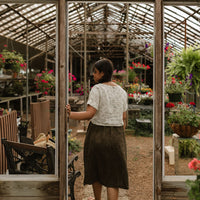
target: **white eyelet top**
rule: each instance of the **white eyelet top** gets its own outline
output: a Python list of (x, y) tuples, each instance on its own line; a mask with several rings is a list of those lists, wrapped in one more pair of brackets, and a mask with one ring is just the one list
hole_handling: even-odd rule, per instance
[(92, 123), (97, 125), (108, 126), (123, 126), (123, 112), (125, 112), (128, 108), (127, 98), (127, 94), (125, 90), (118, 85), (114, 86), (103, 84), (99, 83), (101, 84), (96, 84), (91, 90), (87, 104), (88, 104), (96, 109), (97, 111), (93, 118), (91, 120)]

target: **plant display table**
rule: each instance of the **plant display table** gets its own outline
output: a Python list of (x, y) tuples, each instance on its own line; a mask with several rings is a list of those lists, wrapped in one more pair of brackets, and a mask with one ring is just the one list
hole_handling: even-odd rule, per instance
[[(20, 113), (22, 117), (23, 113), (23, 99), (26, 98), (26, 95), (21, 95), (23, 96), (11, 97), (1, 97), (0, 100), (0, 104), (5, 103), (7, 103), (7, 109), (11, 108), (10, 107), (10, 102), (13, 101), (20, 100)], [(35, 96), (38, 98), (41, 94), (42, 93), (31, 93), (29, 94), (28, 95), (28, 96), (30, 100), (31, 103), (32, 101), (32, 97)]]
[(198, 137), (196, 135), (190, 138), (182, 138), (178, 135), (177, 134), (173, 134), (172, 139), (172, 144), (174, 148), (175, 158), (175, 174), (178, 175), (192, 175), (193, 173), (188, 167), (188, 163), (190, 162), (192, 158), (188, 158), (180, 159), (179, 153), (180, 145), (180, 141), (183, 140), (195, 140), (199, 141)]

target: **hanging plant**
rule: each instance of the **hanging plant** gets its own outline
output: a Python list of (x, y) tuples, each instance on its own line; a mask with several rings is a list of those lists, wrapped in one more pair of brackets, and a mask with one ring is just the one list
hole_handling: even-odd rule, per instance
[(185, 49), (184, 48), (181, 52), (177, 52), (177, 54), (173, 57), (172, 62), (167, 65), (166, 73), (170, 76), (176, 76), (180, 77), (181, 80), (187, 80), (188, 83), (189, 81), (189, 89), (193, 89), (197, 94), (198, 96), (200, 93), (200, 46), (196, 46), (192, 47), (192, 46)]
[(13, 51), (9, 51), (7, 48), (7, 45), (4, 45), (4, 49), (3, 50), (0, 54), (0, 65), (5, 68), (3, 69), (10, 70), (13, 72), (15, 72), (19, 73), (20, 71), (20, 69), (26, 70), (26, 63), (24, 61), (23, 56), (19, 53), (17, 53), (14, 49)]

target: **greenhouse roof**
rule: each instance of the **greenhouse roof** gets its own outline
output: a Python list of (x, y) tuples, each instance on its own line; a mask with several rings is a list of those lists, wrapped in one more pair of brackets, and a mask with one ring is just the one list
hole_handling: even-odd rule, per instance
[[(127, 34), (129, 42), (129, 52), (135, 54), (145, 54), (148, 45), (153, 43), (154, 35), (154, 3), (148, 3), (105, 3), (89, 2), (91, 3), (68, 2), (68, 27), (70, 51), (76, 52), (80, 57), (84, 51), (84, 39), (86, 36), (86, 49), (89, 54), (101, 55), (113, 57), (124, 57), (126, 48)], [(26, 44), (43, 52), (47, 51), (53, 54), (55, 53), (56, 29), (56, 5), (52, 3), (46, 4), (37, 3), (33, 4), (12, 4), (0, 4), (0, 36), (14, 40), (21, 43)], [(191, 45), (200, 44), (200, 5), (192, 5), (174, 6), (166, 5), (164, 8), (164, 35), (165, 43), (169, 43), (173, 47), (178, 50)]]

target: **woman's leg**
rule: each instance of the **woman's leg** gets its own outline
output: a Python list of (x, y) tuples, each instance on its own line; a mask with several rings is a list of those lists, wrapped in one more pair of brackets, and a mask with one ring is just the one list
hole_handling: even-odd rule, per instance
[(114, 188), (108, 187), (107, 190), (107, 196), (108, 200), (118, 200), (118, 198), (119, 188)]
[(102, 186), (99, 182), (96, 182), (92, 184), (93, 188), (94, 196), (95, 196), (95, 200), (101, 200), (101, 196)]

